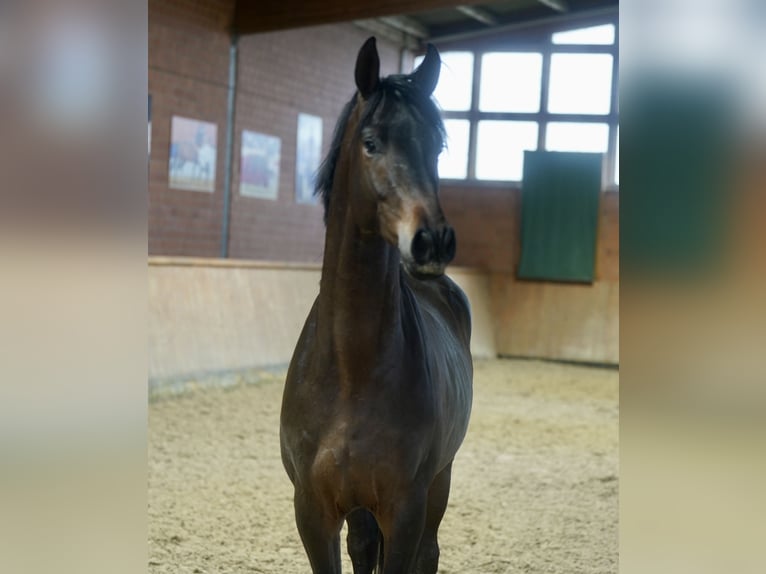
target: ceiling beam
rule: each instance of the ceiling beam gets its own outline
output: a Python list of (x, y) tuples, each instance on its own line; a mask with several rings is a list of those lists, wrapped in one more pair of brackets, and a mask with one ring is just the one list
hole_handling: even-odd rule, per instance
[(423, 39), (429, 37), (429, 30), (414, 19), (406, 16), (385, 16), (378, 19), (383, 22), (383, 23), (419, 39)]
[[(233, 24), (234, 33), (245, 34), (366, 19), (383, 17), (448, 8), (454, 8), (457, 0), (419, 0), (415, 3), (411, 0), (367, 0), (363, 2), (356, 0), (237, 0)], [(459, 0), (460, 4), (470, 5), (479, 3), (483, 0)]]
[(537, 0), (542, 4), (549, 7), (558, 12), (569, 12), (569, 6), (565, 0)]
[(488, 26), (494, 26), (498, 24), (497, 18), (489, 12), (481, 8), (463, 5), (455, 6), (456, 10), (469, 17)]
[(472, 41), (482, 38), (495, 37), (505, 33), (565, 23), (575, 23), (581, 21), (587, 21), (604, 17), (615, 17), (618, 13), (618, 4), (595, 9), (564, 14), (554, 14), (538, 18), (499, 25), (495, 27), (431, 37), (429, 41), (441, 49), (446, 45)]

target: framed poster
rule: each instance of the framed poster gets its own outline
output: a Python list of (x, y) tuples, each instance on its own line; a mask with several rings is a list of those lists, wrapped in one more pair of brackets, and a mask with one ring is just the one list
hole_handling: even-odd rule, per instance
[(281, 140), (277, 137), (251, 131), (243, 130), (242, 135), (241, 147), (240, 178), (239, 191), (242, 196), (276, 200), (278, 196)]
[(215, 188), (217, 138), (217, 125), (212, 123), (177, 116), (173, 116), (171, 122), (171, 138), (169, 160), (169, 184), (170, 188), (209, 192), (213, 192)]
[(320, 162), (322, 139), (322, 118), (307, 114), (299, 113), (298, 118), (296, 158), (296, 203), (316, 203), (316, 199), (313, 194), (315, 178)]

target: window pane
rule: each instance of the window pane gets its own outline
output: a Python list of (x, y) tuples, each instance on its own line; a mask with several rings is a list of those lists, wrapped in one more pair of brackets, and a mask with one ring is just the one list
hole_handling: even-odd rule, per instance
[(555, 44), (602, 45), (609, 45), (614, 44), (615, 38), (615, 26), (612, 24), (608, 24), (554, 33), (551, 40)]
[(446, 119), (444, 123), (447, 135), (446, 147), (442, 152), (439, 158), (438, 169), (440, 178), (453, 179), (465, 179), (467, 175), (467, 168), (470, 124), (468, 120)]
[(537, 150), (538, 132), (539, 128), (537, 122), (495, 121), (482, 121), (478, 123), (477, 141), (476, 174), (477, 179), (504, 180), (521, 181), (523, 173), (524, 150)]
[(606, 152), (608, 148), (609, 128), (608, 124), (595, 123), (549, 122), (546, 129), (546, 150), (553, 151), (598, 152)]
[[(471, 101), (473, 70), (473, 52), (445, 52), (440, 54), (442, 63), (439, 80), (433, 95), (441, 108), (447, 111), (465, 111), (470, 109)], [(415, 69), (423, 61), (424, 56), (417, 56), (414, 62)]]
[(548, 111), (552, 113), (597, 114), (606, 114), (610, 112), (612, 72), (612, 54), (552, 54), (551, 60)]
[(540, 111), (540, 101), (542, 66), (542, 53), (488, 53), (483, 56), (481, 66), (480, 99), (479, 106), (482, 111), (501, 112), (524, 112), (535, 113)]

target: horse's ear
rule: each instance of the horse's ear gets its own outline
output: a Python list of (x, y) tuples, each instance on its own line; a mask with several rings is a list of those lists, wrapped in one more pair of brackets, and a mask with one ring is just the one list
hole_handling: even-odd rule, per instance
[(376, 41), (375, 37), (370, 37), (363, 45), (360, 50), (357, 58), (355, 70), (355, 77), (356, 85), (363, 98), (367, 99), (375, 90), (379, 83), (380, 62), (376, 46)]
[(425, 57), (422, 63), (412, 74), (413, 80), (426, 94), (431, 95), (437, 85), (440, 73), (441, 63), (440, 57), (437, 50), (433, 44), (428, 43)]

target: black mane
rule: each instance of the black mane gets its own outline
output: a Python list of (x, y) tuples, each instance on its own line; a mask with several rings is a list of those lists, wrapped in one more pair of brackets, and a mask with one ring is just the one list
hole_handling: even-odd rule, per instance
[[(420, 119), (429, 127), (437, 131), (441, 148), (444, 144), (445, 131), (439, 110), (429, 95), (424, 93), (414, 81), (412, 75), (392, 75), (381, 80), (376, 90), (363, 105), (365, 106), (359, 123), (356, 129), (357, 135), (369, 122), (373, 114), (385, 100), (392, 99), (397, 100), (399, 104), (411, 108)], [(323, 202), (325, 223), (327, 219), (336, 166), (341, 152), (341, 146), (348, 122), (357, 102), (356, 92), (343, 108), (335, 128), (330, 148), (316, 175), (314, 194), (320, 196)]]

